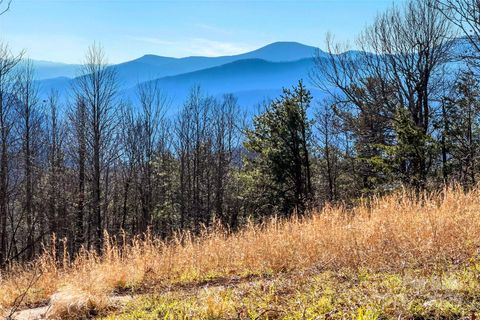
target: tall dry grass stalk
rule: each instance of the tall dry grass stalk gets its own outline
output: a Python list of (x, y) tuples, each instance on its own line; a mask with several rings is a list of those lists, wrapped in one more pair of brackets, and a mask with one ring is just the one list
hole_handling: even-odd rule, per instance
[(33, 264), (26, 266), (14, 266), (0, 278), (0, 305), (6, 308), (12, 305), (16, 296), (28, 284), (33, 272), (31, 268), (37, 268), (41, 275), (24, 299), (23, 304), (35, 304), (46, 300), (54, 293), (61, 296), (63, 291), (72, 291), (83, 299), (82, 306), (94, 301), (101, 304), (92, 308), (101, 308), (108, 304), (108, 298), (117, 288), (146, 288), (221, 276), (272, 273), (310, 268), (329, 269), (334, 270), (342, 268), (367, 268), (373, 270), (400, 270), (404, 268), (430, 268), (462, 263), (476, 256), (480, 247), (480, 189), (464, 193), (457, 187), (433, 194), (417, 197), (406, 191), (381, 198), (374, 198), (350, 210), (328, 207), (306, 218), (295, 218), (285, 221), (274, 219), (260, 226), (250, 224), (238, 233), (230, 234), (220, 229), (207, 232), (200, 237), (194, 237), (187, 233), (181, 234), (171, 242), (164, 242), (149, 236), (143, 240), (136, 238), (129, 245), (119, 246), (114, 239), (109, 239), (101, 256), (89, 251), (83, 251), (71, 262), (66, 262), (60, 267), (53, 253), (47, 252)]

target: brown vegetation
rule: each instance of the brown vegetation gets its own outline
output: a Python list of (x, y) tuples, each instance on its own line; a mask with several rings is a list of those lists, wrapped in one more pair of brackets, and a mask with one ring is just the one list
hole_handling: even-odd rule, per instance
[[(128, 290), (147, 291), (173, 284), (197, 282), (221, 277), (275, 274), (292, 271), (311, 269), (318, 270), (362, 269), (400, 272), (408, 268), (433, 270), (467, 262), (476, 256), (480, 247), (480, 189), (465, 193), (458, 189), (447, 189), (442, 192), (417, 197), (407, 192), (363, 202), (353, 209), (327, 208), (304, 219), (297, 218), (286, 221), (272, 220), (261, 226), (251, 225), (236, 234), (229, 234), (223, 230), (206, 230), (200, 238), (194, 238), (187, 234), (178, 235), (172, 242), (161, 241), (148, 236), (143, 240), (136, 238), (129, 245), (120, 246), (121, 239), (109, 238), (101, 255), (88, 251), (83, 251), (71, 262), (57, 258), (54, 253), (46, 252), (33, 264), (24, 266), (14, 265), (0, 279), (0, 305), (6, 310), (14, 304), (16, 299), (29, 284), (35, 272), (40, 274), (39, 279), (31, 286), (22, 302), (25, 307), (45, 303), (53, 294), (63, 299), (53, 299), (52, 310), (68, 310), (55, 302), (80, 306), (91, 311), (100, 312), (109, 306), (108, 299), (115, 291)], [(80, 296), (79, 302), (66, 299), (64, 295), (70, 295), (73, 300)]]

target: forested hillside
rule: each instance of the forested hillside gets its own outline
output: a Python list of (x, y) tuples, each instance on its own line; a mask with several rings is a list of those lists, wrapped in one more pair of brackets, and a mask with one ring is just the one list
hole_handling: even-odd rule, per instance
[[(144, 82), (137, 87), (133, 100), (122, 97), (117, 71), (107, 63), (106, 54), (98, 44), (90, 47), (69, 91), (69, 101), (60, 103), (55, 90), (45, 101), (40, 98), (32, 64), (24, 63), (22, 53), (13, 53), (5, 42), (0, 47), (0, 264), (5, 266), (14, 261), (31, 260), (42, 251), (42, 246), (52, 235), (68, 244), (68, 251), (72, 257), (83, 247), (102, 251), (105, 230), (113, 235), (124, 231), (128, 237), (148, 232), (167, 239), (176, 231), (190, 230), (195, 234), (217, 222), (234, 231), (250, 220), (259, 221), (271, 216), (302, 215), (327, 203), (355, 204), (362, 197), (384, 194), (403, 187), (418, 190), (433, 190), (449, 183), (458, 183), (466, 189), (476, 186), (479, 170), (480, 94), (477, 79), (478, 54), (474, 22), (465, 19), (475, 7), (458, 8), (433, 1), (416, 0), (382, 13), (358, 38), (356, 52), (329, 39), (327, 54), (319, 50), (309, 77), (264, 106), (252, 120), (238, 104), (235, 95), (213, 96), (194, 85), (181, 109), (173, 115), (169, 113), (170, 99), (162, 81)], [(326, 99), (313, 101), (305, 82), (322, 91)], [(281, 60), (290, 57), (287, 52), (275, 58)], [(262, 60), (243, 60), (259, 64), (263, 66)], [(208, 75), (204, 81), (220, 81)], [(254, 54), (271, 54), (263, 50)]]
[[(480, 157), (480, 2), (476, 0), (408, 0), (378, 14), (349, 47), (328, 34), (325, 51), (293, 43), (278, 43), (241, 55), (212, 58), (194, 57), (178, 59), (148, 55), (123, 65), (111, 65), (99, 43), (87, 48), (82, 66), (44, 64), (27, 60), (25, 52), (17, 52), (0, 40), (0, 317), (29, 319), (34, 311), (42, 318), (83, 319), (102, 317), (136, 319), (475, 319), (479, 309)], [(279, 84), (290, 83), (296, 74), (303, 74), (294, 85), (284, 87), (276, 98), (247, 108), (238, 101), (262, 92), (277, 93)], [(34, 67), (43, 68), (42, 74), (73, 73), (77, 76), (38, 81)], [(7, 13), (12, 1), (0, 0), (0, 19)], [(138, 84), (124, 75), (142, 71)], [(153, 69), (163, 71), (161, 79), (144, 73)], [(62, 87), (64, 92), (52, 90), (45, 96), (45, 86)]]

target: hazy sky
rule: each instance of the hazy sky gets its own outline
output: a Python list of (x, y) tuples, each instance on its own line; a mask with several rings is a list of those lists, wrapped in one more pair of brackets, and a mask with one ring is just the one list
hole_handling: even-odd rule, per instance
[[(147, 0), (13, 0), (11, 11), (0, 17), (0, 40), (7, 41), (14, 50), (26, 49), (30, 58), (61, 62), (80, 63), (87, 46), (95, 41), (103, 45), (112, 63), (122, 62), (147, 54), (153, 54), (178, 57), (197, 55), (213, 56), (240, 53), (277, 41), (296, 41), (311, 45), (322, 47), (326, 32), (332, 32), (338, 40), (352, 39), (376, 14), (392, 4), (394, 0), (337, 0), (297, 1), (275, 0), (266, 1), (252, 0), (229, 0), (217, 1), (179, 0), (175, 1)], [(395, 0), (396, 4), (404, 0)]]

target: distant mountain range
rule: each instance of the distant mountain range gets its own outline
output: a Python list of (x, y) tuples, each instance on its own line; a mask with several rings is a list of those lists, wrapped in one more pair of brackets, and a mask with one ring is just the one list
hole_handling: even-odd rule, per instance
[(35, 70), (35, 76), (37, 80), (42, 80), (60, 77), (73, 78), (77, 76), (80, 65), (53, 62), (37, 60), (33, 60), (32, 63)]
[[(196, 56), (181, 58), (176, 58), (151, 55), (146, 55), (134, 60), (110, 66), (118, 73), (120, 94), (136, 103), (136, 88), (138, 84), (150, 81), (158, 81), (158, 87), (169, 97), (172, 102), (171, 112), (174, 113), (184, 102), (193, 86), (200, 86), (205, 93), (217, 96), (227, 93), (231, 93), (237, 96), (240, 105), (247, 110), (252, 110), (262, 102), (278, 97), (284, 87), (290, 87), (302, 79), (315, 98), (321, 98), (322, 93), (311, 84), (309, 75), (315, 67), (314, 56), (328, 56), (319, 49), (314, 47), (295, 42), (276, 42), (253, 51), (237, 55), (216, 57), (206, 57)], [(78, 74), (79, 66), (34, 60), (34, 64), (42, 98), (46, 97), (52, 89), (58, 91), (63, 101), (68, 99), (74, 77)], [(456, 50), (465, 50), (466, 42), (457, 39)], [(358, 54), (358, 52), (351, 51), (344, 54)]]
[[(308, 82), (309, 73), (314, 65), (312, 58), (288, 62), (273, 62), (260, 59), (252, 59), (240, 60), (214, 67), (177, 75), (164, 77), (149, 81), (157, 81), (158, 86), (172, 97), (175, 101), (180, 100), (187, 96), (189, 91), (193, 86), (198, 85), (205, 91), (213, 95), (220, 95), (226, 93), (232, 93), (238, 96), (241, 104), (254, 104), (266, 99), (272, 98), (271, 93), (274, 92), (276, 97), (282, 87), (289, 87), (296, 84), (301, 78)], [(246, 92), (249, 92), (251, 96), (245, 96)]]
[[(204, 92), (216, 96), (228, 93), (235, 94), (239, 99), (239, 103), (246, 108), (253, 107), (263, 101), (274, 98), (281, 93), (281, 89), (295, 84), (302, 78), (308, 85), (308, 76), (314, 65), (314, 58), (317, 53), (324, 54), (317, 48), (294, 42), (276, 42), (253, 51), (237, 55), (214, 57), (195, 56), (182, 58), (176, 58), (151, 55), (146, 55), (134, 60), (110, 66), (117, 71), (121, 93), (135, 101), (136, 86), (140, 83), (150, 81), (158, 81), (159, 87), (169, 96), (173, 103), (172, 108), (177, 109), (185, 100), (191, 88), (196, 85), (200, 86)], [(33, 61), (42, 98), (46, 97), (52, 89), (58, 91), (65, 101), (68, 97), (73, 80), (78, 74), (79, 65), (68, 64), (40, 61)]]
[[(232, 56), (210, 57), (205, 57), (197, 56), (182, 58), (173, 58), (151, 55), (146, 55), (138, 59), (117, 65), (116, 67), (119, 74), (120, 78), (127, 80), (125, 84), (130, 85), (134, 85), (138, 80), (143, 81), (151, 80), (168, 76), (174, 76), (210, 68), (216, 67), (243, 60), (259, 59), (271, 62), (289, 62), (314, 57), (318, 49), (313, 47), (294, 42), (277, 42), (247, 53)], [(128, 81), (136, 81), (132, 84)]]

